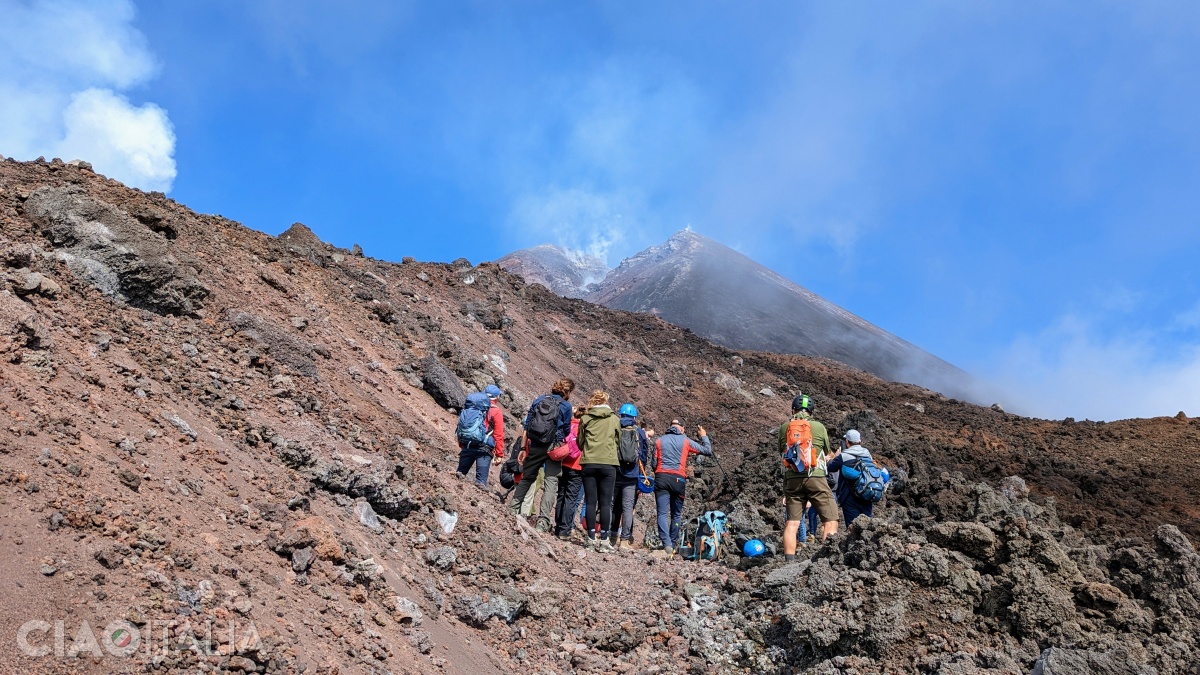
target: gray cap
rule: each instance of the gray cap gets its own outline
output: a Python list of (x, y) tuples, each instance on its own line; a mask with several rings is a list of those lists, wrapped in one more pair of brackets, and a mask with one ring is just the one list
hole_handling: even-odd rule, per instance
[(857, 444), (861, 442), (861, 437), (859, 431), (852, 429), (847, 431), (843, 438), (851, 444)]

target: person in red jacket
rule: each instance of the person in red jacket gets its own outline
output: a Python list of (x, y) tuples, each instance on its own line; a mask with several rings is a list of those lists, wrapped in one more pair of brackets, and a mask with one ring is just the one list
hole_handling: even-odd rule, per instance
[(503, 393), (496, 385), (488, 385), (484, 391), (491, 403), (485, 417), (485, 425), (488, 435), (481, 447), (472, 442), (472, 447), (461, 447), (457, 472), (460, 478), (465, 478), (472, 465), (475, 464), (475, 483), (486, 488), (493, 457), (498, 460), (504, 456), (504, 413), (497, 400)]

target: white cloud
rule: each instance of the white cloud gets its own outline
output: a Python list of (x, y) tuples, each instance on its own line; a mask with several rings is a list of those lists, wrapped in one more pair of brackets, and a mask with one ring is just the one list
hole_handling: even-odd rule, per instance
[(103, 89), (89, 89), (73, 96), (63, 115), (66, 133), (59, 145), (63, 155), (72, 154), (84, 157), (113, 176), (136, 176), (139, 187), (154, 190), (169, 190), (176, 173), (172, 154), (176, 140), (166, 111), (151, 103), (135, 108), (125, 98)]
[(122, 92), (144, 83), (156, 74), (157, 66), (143, 35), (132, 26), (136, 8), (127, 0), (99, 0), (88, 2), (64, 0), (0, 0), (0, 101), (0, 153), (27, 160), (42, 156), (91, 161), (97, 171), (134, 186), (151, 190), (169, 191), (176, 173), (174, 158), (175, 137), (166, 111), (151, 102), (135, 106)]
[(1011, 412), (1053, 419), (1068, 417), (1104, 420), (1174, 415), (1181, 410), (1191, 416), (1200, 415), (1200, 346), (1188, 345), (1166, 355), (1155, 344), (1150, 332), (1131, 332), (1103, 338), (1091, 323), (1077, 316), (1068, 316), (1037, 334), (1022, 336), (998, 356), (990, 374), (992, 381), (1009, 393), (1004, 406)]
[(527, 233), (533, 233), (543, 241), (550, 241), (565, 248), (579, 250), (606, 261), (610, 250), (623, 239), (628, 224), (624, 214), (634, 210), (634, 205), (617, 195), (599, 193), (579, 188), (551, 188), (541, 193), (524, 195), (516, 204), (510, 219), (514, 225)]

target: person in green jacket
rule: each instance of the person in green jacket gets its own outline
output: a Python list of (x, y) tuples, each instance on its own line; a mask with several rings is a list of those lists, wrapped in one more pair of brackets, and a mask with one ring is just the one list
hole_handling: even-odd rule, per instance
[(577, 434), (577, 442), (581, 451), (580, 460), (585, 497), (587, 539), (585, 545), (602, 553), (610, 553), (616, 551), (610, 542), (612, 503), (619, 464), (618, 447), (621, 420), (609, 405), (609, 397), (606, 392), (597, 390), (590, 397), (586, 411), (581, 419)]
[(811, 431), (813, 448), (817, 451), (818, 464), (804, 474), (791, 468), (785, 469), (784, 490), (787, 515), (783, 538), (785, 561), (794, 561), (797, 546), (797, 533), (804, 514), (805, 503), (810, 501), (823, 525), (822, 542), (837, 532), (839, 523), (837, 503), (827, 481), (826, 458), (833, 454), (826, 427), (811, 417), (814, 407), (813, 400), (806, 395), (800, 394), (795, 397), (792, 404), (793, 417), (782, 424), (778, 433), (778, 446), (781, 456), (787, 448), (787, 431), (791, 420), (808, 420)]

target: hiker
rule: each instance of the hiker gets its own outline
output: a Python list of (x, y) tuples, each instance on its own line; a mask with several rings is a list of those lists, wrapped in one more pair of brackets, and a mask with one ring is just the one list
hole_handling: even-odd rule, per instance
[(637, 485), (642, 469), (649, 461), (649, 437), (646, 432), (638, 423), (638, 410), (633, 403), (625, 403), (619, 409), (620, 431), (618, 450), (618, 459), (627, 452), (626, 447), (636, 445), (636, 461), (632, 463), (621, 462), (616, 478), (612, 510), (610, 538), (612, 545), (618, 547), (623, 540), (630, 549), (634, 546), (632, 531), (634, 511), (639, 493)]
[[(460, 449), (459, 461), (456, 472), (460, 478), (465, 479), (472, 465), (475, 464), (475, 484), (486, 488), (493, 457), (497, 460), (503, 458), (504, 446), (504, 414), (497, 401), (503, 392), (495, 385), (488, 385), (483, 392), (484, 397), (474, 394), (468, 396), (463, 408), (456, 431)], [(472, 429), (472, 421), (483, 425), (478, 429)], [(472, 416), (481, 414), (482, 420), (477, 420)], [(482, 431), (483, 439), (477, 438)], [(484, 410), (477, 409), (486, 405)]]
[(559, 480), (555, 516), (555, 533), (558, 538), (566, 540), (570, 538), (574, 530), (574, 526), (583, 484), (582, 479), (581, 451), (578, 445), (578, 428), (585, 409), (581, 406), (574, 409), (569, 433), (564, 443), (568, 448), (567, 457), (561, 460), (562, 470)]
[(557, 495), (558, 478), (561, 471), (561, 463), (550, 459), (548, 454), (551, 449), (561, 444), (569, 433), (573, 410), (568, 400), (575, 386), (570, 378), (562, 378), (553, 384), (550, 394), (540, 396), (531, 404), (523, 423), (527, 439), (527, 448), (519, 458), (522, 464), (523, 479), (517, 486), (510, 508), (515, 515), (520, 515), (522, 503), (537, 477), (539, 469), (543, 470), (543, 493), (538, 510), (536, 528), (541, 531), (550, 532), (552, 528), (551, 516)]
[(697, 425), (700, 442), (689, 439), (685, 434), (685, 426), (676, 418), (670, 426), (655, 442), (655, 457), (654, 468), (658, 534), (663, 547), (668, 553), (673, 553), (680, 542), (679, 538), (686, 484), (688, 454), (713, 456), (712, 445), (703, 426)]
[[(837, 501), (841, 506), (847, 526), (861, 515), (872, 518), (874, 501), (859, 495), (855, 489), (860, 475), (867, 468), (863, 465), (868, 463), (874, 466), (874, 460), (869, 450), (861, 445), (861, 436), (859, 431), (851, 429), (844, 436), (844, 449), (839, 448), (827, 465), (829, 473), (839, 473), (840, 477), (836, 491)], [(882, 492), (882, 483), (879, 487), (880, 496)]]
[(620, 420), (609, 405), (609, 396), (605, 391), (596, 390), (589, 399), (587, 408), (581, 419), (578, 434), (578, 443), (582, 452), (580, 460), (585, 497), (586, 536), (585, 545), (602, 553), (610, 553), (616, 550), (609, 540), (611, 532), (612, 501), (619, 464), (618, 451), (620, 428)]
[(810, 501), (805, 503), (799, 527), (798, 543), (807, 543), (810, 538), (815, 541), (818, 529), (818, 518), (816, 510)]
[(811, 446), (813, 465), (803, 472), (785, 464), (785, 480), (784, 489), (786, 509), (786, 523), (784, 531), (784, 548), (785, 560), (794, 561), (797, 544), (797, 535), (806, 502), (811, 502), (823, 526), (822, 542), (837, 532), (838, 526), (837, 505), (826, 478), (827, 473), (826, 460), (831, 450), (827, 431), (824, 425), (812, 418), (814, 403), (807, 395), (799, 394), (792, 401), (792, 418), (782, 424), (778, 433), (778, 444), (781, 455), (789, 450), (789, 436), (804, 435), (804, 441)]

